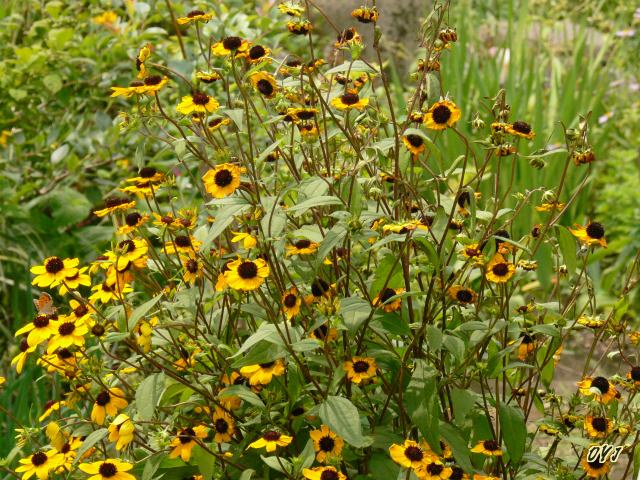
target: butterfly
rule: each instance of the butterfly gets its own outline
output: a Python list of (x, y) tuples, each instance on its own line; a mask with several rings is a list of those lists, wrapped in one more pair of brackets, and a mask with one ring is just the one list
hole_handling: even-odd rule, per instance
[(56, 314), (57, 310), (53, 303), (52, 296), (45, 292), (41, 292), (41, 293), (38, 299), (33, 301), (38, 314), (41, 315), (52, 315)]

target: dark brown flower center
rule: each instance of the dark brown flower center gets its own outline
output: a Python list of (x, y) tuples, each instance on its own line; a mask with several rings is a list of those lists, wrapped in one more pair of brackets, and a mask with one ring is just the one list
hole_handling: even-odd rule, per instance
[(314, 280), (311, 286), (311, 290), (312, 294), (316, 297), (320, 297), (325, 294), (328, 290), (329, 289), (329, 285), (327, 282), (322, 279), (318, 278), (318, 279)]
[(469, 303), (473, 300), (473, 296), (472, 292), (466, 289), (460, 289), (456, 294), (456, 299), (461, 302), (465, 303)]
[(192, 245), (190, 237), (185, 235), (179, 235), (181, 236), (176, 236), (174, 242), (178, 247), (185, 248), (189, 247)]
[(110, 197), (106, 199), (105, 200), (105, 205), (107, 208), (111, 208), (128, 203), (129, 199), (122, 197)]
[(45, 267), (46, 271), (51, 274), (55, 274), (59, 272), (64, 269), (64, 264), (62, 260), (60, 258), (56, 257), (52, 257), (46, 262)]
[(640, 381), (640, 366), (636, 366), (632, 368), (630, 374), (631, 378), (635, 381)]
[(594, 239), (598, 239), (598, 240), (604, 237), (605, 233), (604, 227), (599, 223), (590, 223), (586, 228), (586, 232), (589, 237)]
[(274, 366), (276, 362), (274, 361), (270, 361), (272, 362), (261, 363), (259, 364), (261, 368), (266, 369), (268, 369)]
[(435, 463), (432, 463), (428, 464), (426, 469), (431, 475), (436, 476), (440, 474), (444, 469), (444, 466), (440, 464)]
[(66, 360), (72, 357), (73, 357), (73, 353), (68, 349), (67, 348), (64, 348), (57, 350), (56, 355), (57, 353), (58, 358), (62, 360)]
[(417, 148), (421, 147), (424, 143), (424, 141), (422, 137), (418, 135), (412, 134), (410, 134), (405, 136), (406, 139), (410, 145), (416, 148)]
[(134, 251), (136, 247), (134, 242), (131, 240), (122, 240), (118, 245), (118, 247), (121, 253), (126, 254)]
[(186, 427), (188, 428), (183, 429), (178, 436), (179, 440), (183, 444), (189, 443), (196, 435), (195, 431), (190, 427)]
[(463, 469), (457, 466), (453, 466), (454, 467), (451, 467), (452, 471), (451, 475), (448, 480), (462, 480), (464, 477), (464, 473)]
[(302, 120), (308, 120), (312, 119), (315, 115), (315, 111), (313, 110), (302, 110), (297, 113), (297, 117)]
[(267, 52), (266, 51), (264, 47), (260, 45), (254, 45), (249, 51), (249, 58), (252, 60), (257, 60), (265, 56)]
[(204, 13), (206, 12), (199, 10), (194, 10), (190, 12), (187, 15), (188, 18), (192, 18), (206, 14)]
[(268, 96), (272, 95), (274, 91), (274, 88), (270, 81), (266, 79), (259, 79), (256, 84), (258, 91), (262, 94), (266, 96)]
[(600, 376), (595, 378), (594, 378), (591, 383), (591, 387), (594, 387), (598, 389), (602, 394), (606, 394), (609, 391), (610, 387), (609, 381), (605, 378)]
[(359, 360), (353, 363), (353, 368), (354, 372), (359, 373), (363, 373), (368, 371), (369, 367), (369, 363), (363, 360)]
[(105, 282), (103, 282), (103, 284), (101, 286), (101, 290), (104, 292), (110, 293), (113, 292), (113, 288)]
[(217, 171), (215, 175), (214, 180), (215, 184), (219, 187), (225, 187), (229, 185), (233, 180), (233, 176), (232, 172), (226, 169), (222, 169)]
[(312, 243), (308, 240), (306, 239), (303, 239), (296, 241), (295, 244), (294, 244), (297, 249), (303, 249), (308, 248), (311, 244)]
[(533, 338), (529, 335), (525, 333), (521, 335), (523, 345), (524, 344), (532, 344), (533, 342)]
[(323, 324), (313, 331), (314, 334), (317, 339), (322, 339), (326, 338), (329, 329), (327, 324)]
[(290, 293), (285, 296), (283, 303), (288, 308), (292, 308), (296, 305), (297, 301), (297, 297), (294, 293)]
[(58, 329), (59, 334), (63, 336), (70, 335), (74, 332), (75, 328), (76, 327), (74, 322), (65, 322), (60, 325)]
[(337, 38), (338, 42), (346, 42), (350, 41), (355, 37), (356, 31), (354, 28), (349, 28), (344, 30), (339, 34)]
[(391, 298), (396, 295), (396, 291), (395, 290), (390, 288), (386, 288), (380, 295), (379, 299), (380, 303), (384, 303), (388, 301)]
[(320, 450), (326, 452), (332, 452), (335, 446), (335, 442), (334, 439), (329, 436), (323, 436), (319, 441), (319, 446)]
[(105, 328), (103, 325), (99, 324), (96, 324), (93, 326), (91, 331), (94, 336), (99, 337), (105, 334)]
[(339, 480), (339, 477), (338, 472), (332, 469), (327, 469), (322, 472), (320, 476), (320, 480)]
[(109, 403), (111, 399), (111, 397), (108, 391), (104, 390), (103, 391), (99, 393), (96, 397), (96, 404), (103, 407)]
[(495, 276), (501, 277), (505, 276), (509, 273), (509, 269), (507, 264), (505, 263), (497, 263), (492, 267), (492, 271)]
[(138, 175), (143, 178), (151, 178), (157, 173), (157, 169), (153, 167), (144, 167), (139, 170)]
[(116, 468), (115, 464), (109, 462), (105, 462), (100, 465), (99, 469), (99, 473), (102, 477), (109, 478), (115, 476), (118, 472), (117, 468)]
[(238, 269), (238, 273), (241, 278), (246, 280), (248, 279), (252, 279), (256, 277), (258, 272), (258, 268), (254, 262), (250, 261), (245, 261), (239, 265)]
[(62, 447), (60, 450), (60, 453), (66, 454), (67, 453), (71, 450), (71, 445), (67, 441)]
[(131, 81), (129, 85), (131, 87), (137, 87), (144, 86), (144, 82), (136, 80), (132, 81)]
[(594, 460), (588, 461), (587, 462), (589, 466), (595, 470), (598, 470), (602, 468), (605, 464), (605, 463), (598, 461), (600, 460), (595, 459)]
[(217, 118), (210, 120), (208, 123), (209, 128), (214, 128), (221, 124), (223, 120), (222, 118)]
[(37, 467), (42, 465), (46, 463), (48, 459), (47, 455), (43, 452), (37, 452), (31, 456), (31, 461), (33, 465)]
[(608, 423), (606, 418), (602, 417), (596, 417), (592, 419), (591, 424), (594, 430), (598, 431), (599, 432), (606, 432), (607, 430)]
[(343, 104), (348, 105), (353, 105), (358, 103), (359, 99), (359, 95), (354, 93), (346, 93), (340, 97)]
[(512, 125), (513, 130), (519, 133), (525, 134), (529, 134), (532, 130), (530, 125), (527, 123), (523, 121), (515, 121)]
[(242, 44), (242, 39), (239, 37), (235, 36), (231, 36), (226, 38), (222, 40), (223, 47), (227, 50), (232, 50), (230, 51), (237, 50)]
[(134, 212), (129, 214), (125, 216), (125, 222), (128, 226), (133, 227), (135, 227), (142, 218), (142, 217), (138, 212)]
[(496, 451), (500, 448), (499, 447), (498, 443), (494, 440), (488, 440), (483, 442), (483, 445), (486, 451)]
[(198, 264), (196, 260), (190, 259), (186, 262), (185, 266), (186, 270), (191, 273), (196, 273), (198, 270)]
[(432, 112), (432, 117), (435, 123), (440, 125), (445, 124), (451, 117), (452, 113), (449, 107), (445, 105), (438, 105)]
[(210, 97), (206, 94), (202, 92), (198, 91), (197, 91), (192, 94), (192, 99), (194, 104), (202, 106), (207, 104), (209, 101)]
[(272, 430), (269, 431), (268, 431), (263, 435), (263, 439), (267, 441), (276, 441), (280, 439), (281, 435), (280, 433)]
[(410, 446), (405, 449), (404, 453), (406, 457), (407, 458), (413, 462), (418, 462), (422, 460), (424, 456), (424, 455), (422, 451), (419, 447), (415, 446)]
[(19, 345), (19, 349), (21, 352), (25, 352), (29, 349), (29, 345), (27, 339), (25, 338), (23, 338), (20, 343)]
[(227, 420), (220, 418), (216, 420), (214, 425), (215, 427), (216, 432), (221, 433), (227, 433), (229, 429), (229, 425), (227, 421)]
[(33, 324), (35, 328), (44, 328), (48, 326), (50, 321), (50, 317), (47, 315), (37, 315), (33, 321)]
[(160, 84), (162, 80), (162, 77), (158, 75), (153, 75), (146, 77), (144, 80), (144, 85), (148, 86), (152, 86)]

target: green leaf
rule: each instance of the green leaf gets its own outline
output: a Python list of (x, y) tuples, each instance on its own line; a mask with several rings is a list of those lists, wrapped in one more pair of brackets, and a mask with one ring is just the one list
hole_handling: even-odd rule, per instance
[(217, 458), (199, 445), (196, 445), (192, 452), (192, 460), (195, 465), (197, 465), (204, 480), (211, 480), (215, 472), (215, 469)]
[(569, 274), (575, 273), (577, 266), (576, 244), (574, 236), (570, 233), (566, 227), (559, 225), (555, 225), (558, 232), (558, 239), (561, 252)]
[(516, 467), (521, 460), (525, 450), (527, 435), (526, 425), (523, 412), (520, 408), (504, 404), (499, 404), (499, 416), (502, 434), (506, 448), (510, 456), (510, 462), (512, 467)]
[(83, 194), (70, 188), (59, 188), (46, 197), (48, 204), (51, 208), (53, 217), (56, 225), (60, 227), (65, 227), (79, 222), (89, 216), (92, 204)]
[(294, 213), (293, 217), (298, 217), (305, 213), (309, 209), (317, 207), (333, 205), (342, 205), (343, 203), (340, 199), (334, 196), (318, 196), (296, 204), (288, 208), (287, 213)]
[(326, 401), (320, 406), (319, 415), (322, 421), (347, 442), (353, 446), (359, 448), (365, 447), (371, 443), (371, 439), (367, 438), (362, 435), (362, 429), (358, 409), (347, 399), (343, 397), (332, 396), (328, 396)]
[(446, 443), (451, 449), (454, 456), (457, 462), (466, 472), (470, 472), (473, 470), (471, 464), (467, 442), (460, 433), (460, 430), (456, 427), (448, 423), (440, 422), (440, 433)]
[(166, 456), (166, 452), (159, 452), (153, 455), (146, 459), (144, 463), (144, 467), (141, 480), (152, 480), (154, 477), (154, 475), (163, 460)]
[(360, 326), (369, 316), (371, 312), (371, 306), (367, 301), (359, 297), (347, 297), (341, 301), (341, 308), (340, 312), (348, 329), (351, 333), (355, 332)]
[(135, 396), (139, 419), (144, 421), (148, 421), (153, 417), (155, 410), (164, 388), (164, 373), (156, 373), (145, 378), (139, 385)]
[(422, 360), (416, 360), (415, 369), (410, 382), (407, 387), (405, 397), (408, 413), (412, 421), (418, 428), (431, 447), (436, 451), (440, 451), (439, 443), (440, 439), (439, 431), (440, 411), (437, 383), (437, 371)]
[(73, 37), (74, 33), (74, 29), (70, 28), (59, 28), (50, 30), (47, 35), (47, 44), (50, 48), (58, 50), (62, 49), (68, 41), (69, 42)]
[(128, 330), (132, 330), (140, 319), (144, 317), (160, 300), (163, 295), (162, 293), (155, 296), (155, 297), (136, 308), (131, 315), (128, 320)]
[(219, 395), (219, 397), (225, 397), (236, 396), (252, 405), (257, 406), (261, 408), (265, 408), (263, 401), (253, 392), (245, 386), (241, 385), (233, 385), (225, 388)]
[(293, 469), (293, 465), (287, 459), (276, 456), (267, 456), (261, 455), (260, 457), (266, 465), (273, 469), (277, 471), (285, 474), (288, 476), (292, 473)]
[(74, 464), (92, 447), (107, 436), (108, 432), (107, 428), (100, 428), (87, 436), (78, 450), (76, 456), (74, 460)]
[(54, 73), (50, 73), (44, 77), (43, 82), (45, 86), (50, 92), (54, 94), (58, 92), (62, 88), (63, 84), (60, 76)]

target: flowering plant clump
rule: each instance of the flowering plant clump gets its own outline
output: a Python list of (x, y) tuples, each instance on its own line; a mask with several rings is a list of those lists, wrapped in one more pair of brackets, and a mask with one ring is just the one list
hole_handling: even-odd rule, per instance
[[(602, 302), (593, 291), (592, 276), (607, 244), (607, 218), (571, 217), (571, 208), (589, 180), (594, 161), (589, 112), (561, 130), (565, 145), (532, 149), (537, 127), (530, 119), (512, 118), (505, 89), (476, 103), (459, 101), (445, 63), (459, 39), (447, 3), (438, 3), (423, 24), (410, 83), (394, 87), (386, 67), (378, 25), (386, 12), (369, 1), (352, 11), (348, 27), (327, 44), (319, 44), (319, 24), (335, 25), (313, 1), (286, 1), (264, 12), (278, 22), (272, 36), (231, 20), (222, 2), (203, 2), (183, 14), (168, 2), (175, 43), (143, 44), (131, 55), (130, 82), (110, 86), (122, 135), (141, 145), (136, 167), (93, 210), (94, 220), (113, 229), (112, 242), (92, 258), (69, 258), (53, 250), (31, 267), (32, 285), (39, 290), (34, 318), (15, 331), (17, 353), (11, 362), (18, 374), (34, 361), (51, 386), (49, 402), (37, 406), (38, 424), (19, 430), (14, 461), (4, 464), (17, 478), (114, 480), (275, 478), (325, 480), (356, 478), (481, 479), (569, 479), (605, 477), (615, 469), (630, 479), (636, 454), (640, 368), (635, 346), (640, 338), (624, 317), (638, 280), (638, 257), (626, 268), (619, 298)], [(562, 174), (551, 183), (520, 191), (513, 188), (518, 172), (545, 168), (546, 160), (560, 163)], [(557, 373), (577, 337), (587, 344), (579, 370), (564, 391), (557, 388)], [(590, 455), (590, 447), (606, 443), (622, 447), (620, 458)], [(603, 367), (605, 356), (620, 358), (617, 374), (609, 375)], [(374, 34), (372, 45), (365, 45), (364, 33)]]

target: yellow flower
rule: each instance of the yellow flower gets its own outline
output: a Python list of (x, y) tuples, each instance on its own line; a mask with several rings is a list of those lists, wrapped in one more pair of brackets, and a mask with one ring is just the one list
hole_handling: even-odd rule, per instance
[(587, 477), (593, 478), (597, 478), (601, 477), (605, 475), (609, 472), (611, 465), (609, 461), (602, 463), (597, 459), (590, 461), (587, 460), (586, 451), (581, 460), (581, 465), (586, 473)]
[(14, 470), (19, 473), (24, 472), (22, 476), (22, 480), (26, 480), (35, 474), (40, 480), (48, 479), (50, 471), (60, 466), (64, 462), (64, 457), (54, 449), (46, 451), (37, 451), (27, 458), (18, 460), (22, 464)]
[(120, 235), (125, 235), (133, 232), (146, 223), (149, 219), (149, 215), (143, 215), (137, 212), (133, 212), (125, 215), (125, 223), (118, 229), (117, 233)]
[(310, 480), (347, 480), (347, 477), (343, 473), (339, 471), (334, 467), (328, 466), (330, 467), (316, 467), (312, 469), (304, 468), (302, 473), (304, 477)]
[(137, 335), (136, 340), (137, 345), (141, 348), (143, 352), (147, 353), (150, 351), (152, 344), (152, 337), (153, 327), (157, 325), (158, 321), (158, 317), (152, 317), (149, 321), (145, 320), (140, 320), (134, 329), (134, 333)]
[(85, 273), (88, 269), (88, 267), (83, 267), (79, 269), (74, 275), (67, 277), (60, 283), (60, 287), (59, 291), (60, 295), (64, 295), (68, 292), (72, 290), (77, 290), (80, 285), (87, 286), (91, 286), (91, 280), (89, 275)]
[(181, 17), (177, 19), (178, 24), (183, 25), (197, 22), (201, 22), (206, 23), (212, 18), (213, 14), (208, 14), (203, 11), (199, 10), (194, 10), (189, 12), (186, 17)]
[(173, 240), (166, 243), (165, 246), (165, 250), (167, 254), (173, 254), (179, 252), (184, 254), (193, 255), (197, 253), (201, 245), (201, 242), (197, 240), (191, 235), (177, 235)]
[(116, 387), (103, 390), (97, 395), (91, 414), (91, 420), (99, 425), (103, 425), (106, 415), (115, 416), (118, 411), (128, 406), (128, 403), (125, 399), (124, 391)]
[(290, 33), (297, 35), (305, 35), (309, 33), (313, 29), (313, 25), (307, 20), (302, 21), (291, 21), (287, 23), (287, 28)]
[(286, 2), (279, 5), (278, 8), (281, 12), (290, 16), (299, 17), (304, 13), (304, 9), (302, 6), (293, 4), (292, 2)]
[(269, 57), (271, 53), (270, 49), (261, 45), (254, 45), (244, 52), (237, 55), (240, 57), (244, 57), (249, 64), (255, 64), (264, 61), (272, 61)]
[(79, 263), (79, 259), (63, 259), (53, 256), (45, 259), (42, 265), (31, 267), (30, 272), (36, 275), (31, 284), (40, 287), (54, 287), (60, 284), (65, 278), (75, 276), (78, 272), (77, 267)]
[(251, 82), (254, 88), (261, 94), (267, 98), (272, 98), (275, 94), (278, 88), (277, 86), (275, 77), (269, 73), (261, 71), (253, 73), (250, 77)]
[(248, 447), (256, 449), (265, 448), (267, 452), (275, 452), (278, 446), (285, 447), (291, 443), (293, 437), (281, 434), (281, 433), (272, 430), (268, 430), (270, 431), (265, 432), (261, 438), (251, 443)]
[(92, 22), (97, 25), (111, 26), (116, 23), (118, 19), (118, 15), (113, 11), (109, 10), (93, 17)]
[(536, 136), (529, 124), (523, 121), (516, 121), (512, 123), (514, 124), (507, 125), (505, 129), (506, 132), (516, 136), (531, 140)]
[(608, 403), (615, 398), (620, 398), (620, 394), (612, 384), (604, 377), (599, 376), (595, 378), (587, 377), (577, 383), (580, 393), (586, 396), (593, 396), (598, 401), (604, 404)]
[(595, 438), (604, 438), (610, 433), (612, 428), (612, 424), (610, 420), (605, 417), (600, 417), (586, 416), (584, 423), (584, 427), (590, 437)]
[(607, 244), (605, 237), (605, 230), (602, 224), (595, 222), (589, 222), (586, 226), (574, 225), (575, 229), (569, 229), (572, 234), (577, 237), (582, 244), (590, 246), (593, 245), (599, 245), (606, 248)]
[(376, 23), (379, 18), (379, 13), (375, 7), (362, 7), (355, 9), (351, 12), (351, 16), (357, 20), (362, 23)]
[(207, 171), (202, 178), (206, 191), (215, 198), (223, 198), (233, 193), (240, 186), (240, 175), (245, 169), (229, 163), (225, 163), (216, 166), (215, 168)]
[(596, 329), (601, 327), (605, 324), (605, 320), (602, 319), (596, 316), (581, 315), (576, 322), (580, 325), (587, 326), (585, 327)]
[(136, 202), (131, 200), (127, 197), (108, 197), (104, 202), (104, 208), (96, 210), (94, 210), (94, 214), (99, 217), (103, 217), (108, 214), (113, 213), (117, 211), (122, 211), (127, 210), (136, 206)]
[(307, 239), (300, 239), (293, 243), (293, 244), (286, 247), (287, 252), (286, 255), (288, 256), (295, 255), (300, 255), (316, 253), (315, 252), (320, 245)]
[(227, 56), (234, 52), (235, 54), (245, 52), (248, 48), (248, 43), (247, 41), (236, 36), (231, 36), (225, 38), (219, 42), (212, 45), (211, 49), (213, 54), (217, 56)]
[(452, 299), (459, 302), (463, 304), (468, 304), (475, 303), (478, 297), (477, 293), (471, 289), (460, 285), (454, 285), (448, 289), (448, 293)]
[(346, 29), (339, 33), (337, 37), (337, 41), (334, 43), (334, 47), (339, 49), (340, 48), (358, 44), (358, 45), (362, 45), (362, 38), (355, 28), (351, 27)]
[(311, 431), (310, 436), (314, 444), (314, 448), (316, 452), (316, 460), (321, 463), (325, 463), (329, 459), (340, 456), (344, 445), (343, 439), (329, 429), (329, 427), (325, 425), (321, 425), (320, 429)]
[(379, 293), (373, 300), (373, 305), (382, 308), (386, 312), (391, 312), (399, 310), (401, 307), (402, 298), (396, 298), (390, 302), (389, 301), (393, 296), (399, 295), (405, 292), (405, 288), (400, 288), (394, 289), (390, 288), (386, 288)]
[(425, 464), (426, 460), (431, 457), (430, 452), (426, 451), (423, 447), (413, 440), (405, 440), (402, 445), (394, 444), (388, 449), (392, 460), (403, 467), (417, 469)]
[(547, 202), (535, 207), (536, 211), (541, 212), (547, 212), (558, 211), (562, 210), (565, 206), (565, 204), (554, 200), (555, 201)]
[[(151, 75), (145, 77), (143, 81), (141, 86), (137, 86), (134, 93), (139, 94), (146, 94), (158, 92), (161, 89), (167, 84), (169, 80), (167, 76)], [(117, 96), (115, 90), (113, 96)]]
[(133, 441), (134, 437), (135, 426), (127, 414), (119, 414), (108, 427), (109, 437), (109, 441), (116, 442), (116, 449), (120, 450), (125, 447)]
[(198, 278), (203, 278), (204, 274), (203, 265), (201, 261), (195, 256), (192, 252), (189, 256), (181, 255), (180, 260), (184, 269), (183, 278), (184, 282), (190, 284), (194, 284)]
[(426, 147), (424, 140), (420, 135), (412, 134), (403, 135), (402, 139), (404, 144), (409, 151), (414, 155), (418, 155), (424, 151)]
[(195, 112), (204, 114), (205, 113), (211, 113), (215, 111), (219, 108), (219, 103), (212, 97), (200, 91), (194, 91), (191, 95), (183, 96), (181, 101), (176, 108), (177, 112), (184, 115), (188, 115)]
[(214, 131), (222, 127), (230, 124), (232, 121), (228, 118), (217, 117), (219, 118), (216, 118), (212, 119), (207, 123), (207, 127), (209, 131)]
[(56, 327), (52, 321), (54, 319), (58, 317), (55, 315), (49, 315), (41, 314), (36, 316), (32, 322), (25, 325), (17, 331), (16, 330), (15, 336), (21, 335), (28, 332), (27, 341), (28, 346), (34, 347), (47, 340), (56, 333)]
[(180, 457), (184, 462), (188, 462), (191, 456), (191, 452), (193, 448), (197, 443), (196, 439), (203, 439), (207, 437), (208, 433), (208, 428), (202, 425), (198, 425), (200, 426), (183, 428), (178, 434), (178, 436), (173, 439), (170, 445), (173, 449), (170, 453), (169, 458), (175, 458)]
[(133, 464), (116, 459), (104, 459), (106, 460), (89, 463), (83, 463), (78, 466), (80, 470), (88, 474), (93, 475), (87, 480), (136, 480), (134, 476), (126, 472), (133, 468)]
[(445, 480), (450, 478), (452, 474), (452, 470), (451, 467), (445, 466), (438, 458), (430, 458), (417, 468), (415, 473), (418, 478), (422, 480)]
[(226, 281), (231, 288), (245, 291), (258, 289), (270, 273), (270, 269), (264, 259), (260, 258), (253, 260), (239, 258), (228, 265), (229, 270), (224, 273)]
[(240, 370), (240, 374), (249, 380), (249, 384), (253, 386), (258, 385), (266, 385), (270, 383), (274, 377), (280, 376), (285, 373), (285, 367), (283, 359), (278, 359), (274, 361), (242, 367)]
[(59, 411), (61, 407), (65, 405), (66, 404), (64, 400), (60, 401), (50, 401), (45, 404), (45, 410), (43, 414), (39, 417), (38, 421), (41, 422), (47, 418), (55, 411)]
[(85, 323), (66, 316), (62, 316), (57, 320), (51, 322), (52, 327), (57, 331), (49, 341), (47, 348), (47, 353), (50, 354), (60, 348), (67, 348), (74, 345), (83, 346), (85, 342), (84, 336), (88, 333), (89, 329)]
[(627, 379), (633, 381), (635, 387), (636, 387), (640, 386), (640, 366), (633, 366), (629, 372), (627, 374)]
[(513, 276), (516, 270), (514, 265), (506, 260), (502, 254), (496, 253), (490, 262), (486, 266), (486, 271), (485, 276), (488, 281), (495, 283), (505, 283)]
[(227, 412), (220, 408), (216, 408), (212, 418), (214, 430), (214, 441), (217, 443), (221, 443), (230, 442), (235, 432), (235, 423), (232, 417)]
[(56, 446), (56, 450), (64, 456), (60, 466), (55, 472), (61, 474), (67, 472), (72, 472), (73, 464), (77, 455), (77, 451), (82, 445), (83, 441), (77, 437), (70, 437), (68, 440), (62, 435), (64, 442), (59, 449)]
[(365, 108), (369, 103), (369, 99), (365, 98), (361, 99), (357, 93), (353, 92), (348, 92), (340, 96), (333, 98), (331, 102), (331, 105), (340, 110), (349, 110), (354, 109), (361, 110)]
[(373, 358), (365, 357), (353, 357), (351, 360), (344, 363), (344, 368), (347, 373), (347, 378), (358, 385), (364, 380), (368, 380), (376, 376), (377, 364)]
[(113, 300), (118, 300), (122, 298), (124, 294), (129, 293), (133, 291), (132, 287), (127, 284), (120, 285), (120, 289), (116, 283), (110, 285), (106, 281), (101, 284), (95, 285), (91, 290), (95, 292), (88, 298), (92, 303), (99, 301), (104, 304), (105, 304)]
[(499, 443), (494, 440), (485, 440), (477, 443), (470, 451), (476, 453), (481, 453), (486, 456), (502, 456), (502, 450)]
[(445, 100), (434, 103), (424, 115), (424, 123), (427, 128), (435, 130), (443, 130), (449, 127), (453, 127), (457, 121), (461, 118), (461, 112), (455, 104), (448, 100)]
[(281, 300), (283, 306), (282, 309), (286, 316), (289, 320), (299, 313), (302, 300), (298, 293), (297, 288), (293, 287), (284, 293)]
[(315, 329), (309, 334), (310, 338), (314, 338), (320, 340), (324, 342), (330, 342), (336, 340), (338, 336), (338, 332), (336, 328), (331, 328), (327, 321), (321, 325)]
[(256, 246), (257, 242), (256, 238), (251, 235), (252, 234), (241, 232), (235, 232), (231, 231), (234, 236), (231, 240), (233, 243), (242, 241), (245, 249), (250, 249)]

